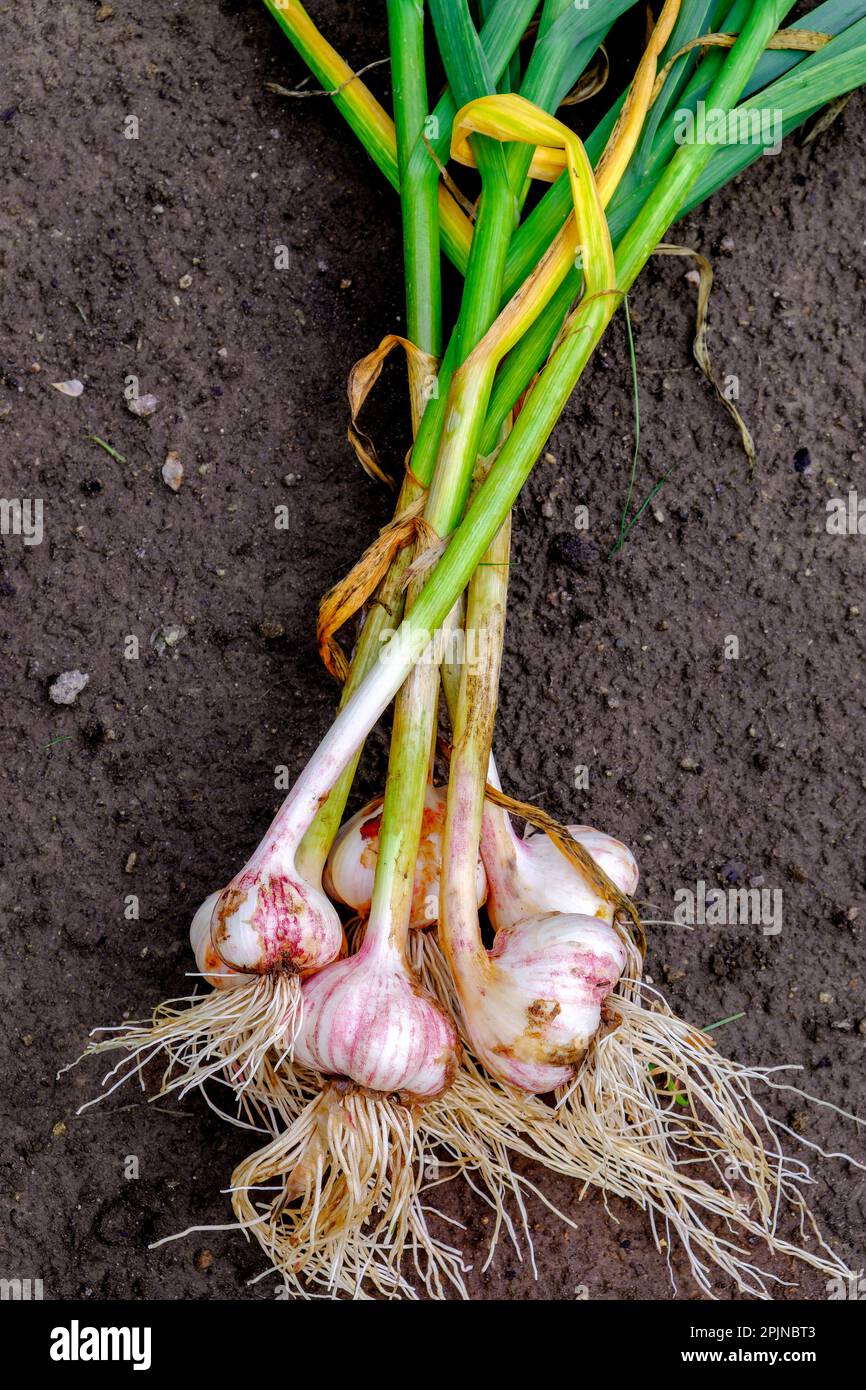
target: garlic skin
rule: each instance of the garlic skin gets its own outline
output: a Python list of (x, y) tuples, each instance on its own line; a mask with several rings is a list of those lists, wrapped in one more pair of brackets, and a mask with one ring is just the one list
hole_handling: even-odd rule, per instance
[(475, 1053), (490, 1072), (519, 1088), (543, 1094), (570, 1080), (600, 1027), (602, 1003), (614, 988), (626, 964), (626, 952), (614, 928), (597, 917), (580, 914), (545, 913), (498, 932), (492, 950), (460, 972), (460, 996), (466, 1028)]
[(337, 958), (344, 944), (344, 933), (338, 914), (322, 889), (299, 874), (290, 855), (281, 853), (279, 843), (272, 845), (267, 859), (260, 853), (220, 892), (209, 896), (196, 913), (189, 933), (199, 970), (215, 988), (226, 989), (245, 983), (258, 974), (300, 974), (319, 969)]
[[(504, 811), (488, 805), (485, 809), (481, 843), (481, 850), (488, 878), (487, 913), (496, 933), (515, 926), (526, 918), (552, 912), (585, 915), (610, 923), (615, 915), (612, 905), (600, 897), (573, 863), (567, 859), (545, 832), (535, 831), (522, 841), (516, 836)], [(567, 828), (623, 893), (632, 897), (637, 886), (639, 874), (636, 860), (627, 846), (605, 833), (588, 826), (572, 825)]]
[(436, 1097), (450, 1085), (460, 1061), (460, 1049), (455, 1027), (431, 995), (419, 987), (399, 953), (366, 948), (366, 941), (357, 954), (328, 966), (303, 982), (301, 1020), (294, 1042), (294, 1057), (299, 1063), (323, 1074), (347, 1078), (369, 1091), (397, 1094), (404, 1103)]
[(228, 989), (249, 981), (254, 976), (234, 970), (221, 960), (211, 941), (211, 921), (213, 912), (220, 895), (219, 890), (209, 895), (197, 910), (192, 920), (189, 931), (190, 941), (195, 957), (198, 969), (213, 988)]
[[(366, 917), (370, 910), (378, 851), (378, 837), (384, 798), (377, 796), (342, 826), (331, 850), (323, 877), (323, 884), (330, 897), (349, 906), (361, 917)], [(419, 929), (435, 926), (439, 911), (440, 871), (448, 789), (427, 785), (413, 892), (410, 928)], [(479, 856), (475, 876), (476, 901), (479, 907), (484, 903), (487, 893), (487, 879), (483, 863)]]

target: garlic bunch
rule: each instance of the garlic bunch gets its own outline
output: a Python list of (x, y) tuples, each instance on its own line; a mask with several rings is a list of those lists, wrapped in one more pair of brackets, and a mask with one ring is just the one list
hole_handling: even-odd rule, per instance
[[(587, 881), (578, 867), (567, 858), (545, 832), (534, 830), (523, 840), (514, 833), (508, 814), (501, 808), (486, 802), (482, 827), (481, 852), (488, 879), (487, 913), (496, 932), (543, 913), (560, 912), (596, 917), (607, 922), (613, 922), (614, 909)], [(582, 845), (618, 888), (628, 896), (633, 896), (639, 877), (636, 859), (624, 844), (610, 836), (589, 826), (574, 825), (568, 827), (571, 836)]]
[(423, 990), (407, 966), (403, 953), (371, 927), (359, 951), (348, 959), (331, 964), (303, 982), (301, 1022), (293, 1042), (296, 1061), (325, 1075), (346, 1078), (369, 1091), (397, 1094), (404, 1103), (436, 1097), (449, 1086), (459, 1064), (460, 1050), (454, 1025), (433, 997)]
[[(349, 906), (363, 918), (370, 910), (377, 859), (383, 797), (376, 797), (342, 827), (333, 845), (323, 877), (324, 886), (331, 897)], [(432, 927), (438, 919), (442, 841), (446, 811), (447, 789), (427, 785), (414, 884), (410, 928)], [(477, 905), (483, 904), (487, 893), (487, 881), (484, 866), (479, 856), (474, 874)]]

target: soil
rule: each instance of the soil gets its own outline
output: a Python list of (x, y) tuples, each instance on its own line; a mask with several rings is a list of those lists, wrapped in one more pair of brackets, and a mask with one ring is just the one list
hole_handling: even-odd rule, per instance
[[(197, 904), (244, 861), (276, 807), (275, 766), (298, 772), (329, 723), (336, 692), (314, 649), (315, 603), (389, 518), (391, 497), (359, 469), (346, 442), (345, 378), (353, 362), (403, 321), (397, 200), (324, 99), (281, 100), (262, 83), (299, 84), (303, 68), (259, 4), (115, 0), (109, 19), (92, 0), (38, 0), (0, 13), (4, 155), (1, 434), (3, 496), (44, 499), (44, 543), (2, 537), (3, 737), (3, 1227), (0, 1275), (42, 1278), (47, 1299), (273, 1298), (258, 1248), (231, 1231), (210, 1231), (151, 1251), (159, 1236), (231, 1220), (224, 1186), (252, 1140), (194, 1099), (151, 1106), (133, 1086), (77, 1116), (99, 1084), (94, 1062), (54, 1079), (94, 1026), (145, 1015), (158, 1000), (190, 992), (187, 925)], [(825, 531), (825, 500), (864, 486), (864, 125), (860, 96), (812, 145), (788, 144), (686, 219), (674, 236), (712, 257), (711, 348), (719, 376), (735, 375), (760, 462), (749, 470), (734, 426), (690, 358), (696, 294), (685, 261), (653, 260), (631, 296), (642, 421), (637, 496), (676, 470), (611, 560), (634, 443), (629, 356), (619, 315), (516, 507), (513, 582), (497, 754), (507, 788), (565, 820), (601, 825), (636, 847), (642, 870), (640, 905), (648, 919), (671, 919), (678, 888), (753, 881), (784, 894), (783, 929), (651, 926), (648, 972), (678, 1011), (700, 1025), (738, 1016), (715, 1033), (722, 1047), (750, 1065), (802, 1064), (801, 1085), (827, 1102), (866, 1114), (866, 882), (863, 865), (864, 539)], [(576, 1223), (569, 1231), (533, 1201), (539, 1279), (504, 1246), (484, 1273), (488, 1212), (467, 1189), (444, 1189), (441, 1207), (465, 1223), (474, 1298), (700, 1298), (677, 1252), (669, 1270), (640, 1211), (535, 1171), (531, 1177)], [(852, 1166), (807, 1151), (819, 1224), (856, 1270), (866, 1263), (863, 1179)], [(314, 7), (325, 32), (356, 66), (386, 53), (380, 14), (330, 0)], [(833, 1112), (777, 1092), (767, 1104), (803, 1138), (833, 1152), (857, 1147), (857, 1134)], [(366, 416), (386, 463), (397, 467), (407, 439), (402, 370), (388, 367)], [(372, 737), (352, 806), (382, 785), (386, 730)], [(824, 1280), (782, 1263), (780, 1296), (826, 1297)], [(49, 701), (50, 681), (75, 668), (90, 678), (72, 706)], [(134, 418), (123, 397), (127, 376), (159, 400), (151, 418)], [(167, 451), (179, 452), (185, 478), (177, 494), (160, 477)], [(576, 506), (589, 507), (589, 532), (574, 546)], [(85, 384), (77, 400), (51, 388), (75, 377)], [(388, 98), (387, 68), (369, 73), (371, 87)], [(186, 630), (172, 646), (151, 638), (172, 625)], [(288, 270), (274, 268), (274, 246), (288, 246)]]

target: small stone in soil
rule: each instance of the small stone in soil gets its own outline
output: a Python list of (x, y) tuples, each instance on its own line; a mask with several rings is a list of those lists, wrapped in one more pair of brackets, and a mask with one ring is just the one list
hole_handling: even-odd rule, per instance
[(176, 492), (180, 489), (184, 476), (184, 470), (178, 451), (170, 450), (166, 455), (161, 474), (164, 482), (170, 489)]
[(809, 449), (805, 447), (801, 447), (796, 450), (793, 458), (793, 465), (796, 472), (803, 474), (809, 471), (811, 467), (811, 457)]
[(746, 871), (744, 865), (737, 861), (728, 861), (718, 869), (718, 876), (722, 879), (735, 886), (741, 883), (745, 877)]
[(144, 394), (146, 395), (137, 396), (127, 400), (127, 407), (130, 413), (139, 418), (147, 418), (155, 412), (158, 404), (158, 400), (153, 394)]
[(52, 702), (59, 705), (70, 705), (74, 704), (78, 696), (88, 683), (90, 678), (89, 674), (76, 670), (62, 672), (52, 683), (49, 689), (49, 697)]
[(152, 632), (149, 642), (152, 648), (161, 654), (177, 645), (187, 634), (187, 627), (180, 625), (166, 625)]

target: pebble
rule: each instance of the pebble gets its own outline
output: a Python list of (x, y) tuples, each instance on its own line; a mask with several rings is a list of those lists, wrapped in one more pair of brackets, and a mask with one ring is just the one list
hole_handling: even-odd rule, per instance
[(158, 398), (151, 394), (140, 395), (127, 399), (127, 408), (129, 412), (138, 418), (147, 418), (155, 412), (158, 404)]
[(194, 1265), (197, 1270), (202, 1271), (208, 1270), (214, 1262), (215, 1257), (212, 1251), (206, 1248), (202, 1248), (194, 1255)]
[(178, 283), (178, 287), (183, 290), (189, 289), (193, 282), (192, 277), (188, 272), (179, 278)]
[(736, 886), (742, 883), (746, 875), (746, 870), (744, 865), (738, 861), (728, 861), (719, 868), (718, 873), (719, 877), (731, 884)]
[(795, 452), (793, 459), (793, 465), (796, 472), (803, 474), (811, 471), (811, 455), (809, 449), (805, 447), (800, 447)]
[(76, 670), (71, 670), (62, 673), (53, 681), (49, 689), (49, 697), (52, 702), (59, 705), (70, 705), (74, 704), (78, 696), (88, 683), (90, 678), (89, 674)]
[(170, 450), (166, 455), (161, 471), (162, 479), (170, 489), (176, 492), (180, 489), (184, 476), (184, 470), (178, 451)]
[(84, 392), (84, 384), (78, 379), (69, 379), (69, 380), (53, 383), (52, 386), (62, 394), (75, 398), (79, 397)]
[(181, 625), (164, 625), (153, 632), (149, 640), (150, 646), (161, 654), (177, 645), (188, 634), (188, 629)]

